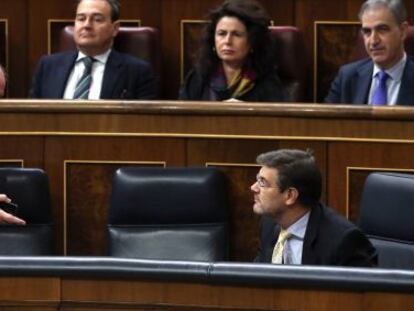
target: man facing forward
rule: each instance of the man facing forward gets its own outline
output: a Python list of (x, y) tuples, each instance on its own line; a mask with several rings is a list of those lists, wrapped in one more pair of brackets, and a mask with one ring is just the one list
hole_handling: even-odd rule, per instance
[(404, 41), (407, 36), (409, 27), (407, 20), (406, 10), (401, 0), (368, 0), (362, 4), (359, 15), (362, 25), (361, 29), (366, 50), (370, 57), (341, 67), (337, 76), (333, 82), (329, 92), (324, 102), (335, 103), (364, 104), (375, 105), (414, 105), (414, 62), (404, 51)]
[(33, 83), (30, 95), (35, 98), (94, 99), (154, 99), (156, 95), (155, 80), (150, 65), (142, 60), (116, 51), (112, 48), (114, 37), (118, 34), (120, 21), (119, 20), (120, 8), (118, 0), (79, 0), (76, 12), (74, 31), (74, 40), (77, 47), (76, 51), (54, 54), (42, 57), (38, 65), (33, 79)]

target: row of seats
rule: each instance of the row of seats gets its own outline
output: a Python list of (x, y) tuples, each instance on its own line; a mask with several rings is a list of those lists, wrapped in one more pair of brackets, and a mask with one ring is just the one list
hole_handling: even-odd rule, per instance
[[(229, 241), (227, 189), (225, 176), (221, 171), (211, 168), (167, 168), (153, 168), (129, 167), (117, 169), (113, 179), (113, 187), (108, 220), (108, 255), (116, 257), (211, 261), (229, 259)], [(17, 168), (0, 168), (0, 193), (6, 193), (18, 206), (18, 216), (26, 220), (27, 224), (25, 227), (5, 225), (0, 226), (0, 255), (54, 255), (53, 246), (53, 230), (48, 179), (44, 171), (39, 169)]]
[[(304, 38), (301, 32), (297, 27), (289, 26), (271, 26), (270, 30), (276, 44), (275, 56), (278, 61), (278, 69), (280, 77), (288, 95), (289, 100), (295, 102), (302, 102), (306, 101), (308, 92), (310, 65), (306, 61)], [(157, 76), (162, 84), (161, 63), (161, 50), (158, 30), (151, 27), (121, 27), (118, 35), (114, 41), (114, 48), (122, 52), (128, 53), (146, 60), (151, 63)], [(68, 51), (76, 48), (73, 38), (74, 26), (66, 26), (61, 32), (58, 45), (60, 51)], [(364, 46), (362, 35), (359, 35), (354, 51), (351, 57), (353, 61), (367, 56)], [(414, 55), (414, 26), (411, 26), (405, 44), (406, 51), (410, 55)]]
[[(118, 169), (114, 176), (108, 222), (108, 230), (109, 256), (130, 258), (205, 261), (224, 261), (229, 259), (229, 223), (226, 178), (222, 172), (213, 168), (153, 168), (128, 167)], [(366, 181), (360, 208), (359, 226), (367, 234), (379, 253), (379, 266), (385, 268), (414, 269), (414, 231), (410, 228), (414, 213), (414, 175), (393, 173), (371, 173)], [(0, 227), (0, 255), (53, 255), (53, 232), (48, 182), (46, 174), (41, 169), (0, 168), (0, 193), (7, 193), (19, 206), (18, 216), (27, 220), (28, 225), (24, 227), (4, 225)]]

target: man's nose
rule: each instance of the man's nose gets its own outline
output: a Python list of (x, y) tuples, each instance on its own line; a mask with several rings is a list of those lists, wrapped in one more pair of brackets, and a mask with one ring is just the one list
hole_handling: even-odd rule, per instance
[(373, 30), (375, 31), (372, 31), (370, 38), (371, 43), (374, 44), (378, 44), (380, 40), (380, 38), (377, 32), (378, 31)]
[(86, 26), (91, 26), (92, 24), (92, 17), (88, 17), (86, 18), (85, 19), (83, 25)]
[(252, 184), (250, 188), (252, 190), (250, 191), (257, 192), (259, 191), (259, 189), (257, 181), (256, 182)]

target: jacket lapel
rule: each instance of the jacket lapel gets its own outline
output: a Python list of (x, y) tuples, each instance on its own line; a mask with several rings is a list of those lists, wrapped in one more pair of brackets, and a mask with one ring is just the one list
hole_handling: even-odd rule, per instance
[(407, 60), (402, 77), (400, 89), (398, 97), (397, 102), (400, 105), (414, 105), (414, 63), (410, 57), (408, 55)]
[(317, 258), (313, 247), (318, 235), (319, 226), (321, 214), (321, 206), (319, 205), (312, 207), (309, 218), (306, 230), (303, 244), (302, 257), (302, 264), (314, 264)]
[(353, 84), (354, 91), (355, 97), (351, 100), (355, 104), (367, 104), (370, 87), (372, 79), (373, 65), (372, 61), (369, 61), (361, 66), (358, 70)]
[(102, 99), (107, 99), (116, 98), (115, 94), (116, 86), (119, 85), (120, 80), (122, 77), (123, 68), (124, 66), (122, 58), (116, 50), (112, 50), (109, 56), (105, 67), (102, 85), (100, 97)]
[(64, 98), (63, 97), (68, 79), (73, 68), (78, 54), (78, 51), (70, 53), (67, 57), (62, 58), (62, 60), (58, 67), (58, 70), (56, 71), (57, 75), (55, 79), (52, 80), (56, 83), (55, 85), (50, 87), (50, 91), (58, 93), (51, 96), (53, 97), (60, 98)]

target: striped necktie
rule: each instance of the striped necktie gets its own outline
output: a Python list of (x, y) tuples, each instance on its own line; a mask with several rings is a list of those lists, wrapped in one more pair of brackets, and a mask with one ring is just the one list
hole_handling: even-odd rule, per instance
[(82, 60), (84, 64), (85, 68), (83, 74), (81, 78), (78, 82), (76, 86), (73, 98), (76, 99), (88, 99), (89, 92), (92, 80), (92, 76), (91, 74), (93, 62), (95, 61), (95, 59), (91, 57), (84, 57)]
[(291, 234), (286, 230), (282, 229), (279, 234), (279, 236), (276, 244), (273, 251), (272, 258), (272, 263), (277, 264), (282, 264), (283, 262), (283, 251), (285, 246), (285, 242), (291, 237)]

